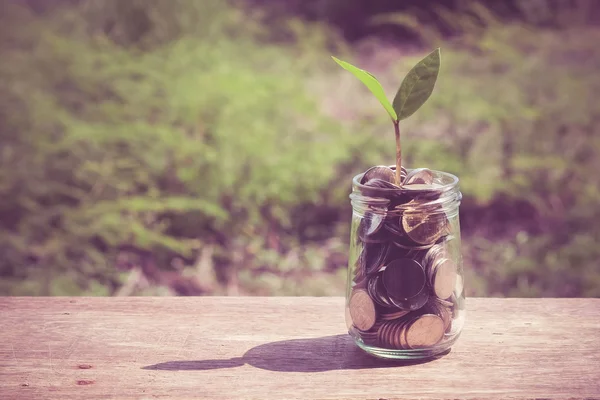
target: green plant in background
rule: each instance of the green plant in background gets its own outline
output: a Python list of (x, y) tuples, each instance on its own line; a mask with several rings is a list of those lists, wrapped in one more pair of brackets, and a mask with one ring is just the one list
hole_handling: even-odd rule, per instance
[[(461, 176), (463, 199), (461, 222), (467, 228), (464, 243), (470, 281), (478, 287), (476, 294), (500, 296), (600, 296), (600, 269), (597, 262), (598, 247), (591, 244), (600, 240), (600, 230), (595, 222), (600, 216), (600, 181), (597, 175), (588, 173), (600, 168), (600, 103), (596, 100), (600, 85), (600, 53), (597, 47), (600, 31), (596, 26), (582, 24), (578, 18), (555, 29), (533, 29), (527, 22), (503, 21), (479, 3), (472, 2), (468, 13), (460, 14), (445, 10), (438, 17), (460, 34), (450, 39), (433, 26), (424, 26), (414, 14), (386, 15), (384, 19), (414, 30), (428, 46), (445, 45), (445, 76), (450, 76), (453, 90), (441, 90), (411, 122), (415, 134), (411, 153), (414, 159)], [(405, 68), (408, 61), (404, 61), (390, 71), (390, 75)]]
[[(169, 1), (124, 1), (86, 1), (75, 7), (55, 10), (46, 17), (26, 16), (28, 29), (15, 29), (3, 44), (0, 67), (0, 212), (1, 293), (51, 295), (89, 293), (99, 284), (115, 294), (124, 277), (118, 268), (122, 246), (152, 255), (153, 285), (160, 285), (163, 271), (173, 270), (172, 261), (180, 258), (195, 273), (197, 259), (207, 253), (207, 273), (199, 273), (204, 289), (217, 294), (237, 285), (249, 288), (247, 279), (270, 274), (280, 279), (286, 254), (299, 245), (297, 237), (319, 217), (306, 205), (317, 204), (332, 208), (336, 198), (332, 190), (325, 190), (337, 177), (335, 166), (348, 160), (361, 139), (344, 134), (340, 124), (320, 113), (317, 102), (306, 86), (307, 67), (326, 53), (314, 42), (279, 46), (261, 42), (260, 27), (241, 11), (218, 0), (198, 2), (186, 0)], [(328, 252), (318, 250), (313, 257), (308, 252), (294, 255), (301, 266), (293, 273), (310, 277), (310, 265), (323, 264)], [(311, 40), (317, 37), (317, 29), (306, 35), (296, 26), (299, 35)]]
[[(389, 120), (380, 117), (379, 102), (371, 110), (366, 101), (342, 103), (347, 98), (361, 99), (362, 84), (344, 84), (356, 78), (325, 58), (334, 51), (376, 73), (384, 88), (414, 66), (422, 56), (377, 43), (365, 53), (363, 44), (352, 43), (352, 52), (343, 52), (326, 29), (296, 20), (281, 33), (220, 0), (130, 0), (84, 0), (64, 8), (52, 5), (46, 15), (28, 12), (21, 2), (0, 2), (0, 294), (120, 294), (129, 275), (118, 269), (123, 244), (147, 253), (157, 270), (198, 277), (210, 294), (342, 295), (347, 251), (348, 182), (357, 168), (367, 168), (388, 155)], [(461, 176), (463, 244), (470, 295), (513, 296), (600, 296), (600, 225), (600, 175), (592, 173), (600, 168), (600, 51), (600, 29), (572, 20), (560, 24), (561, 30), (542, 29), (523, 22), (497, 20), (488, 9), (474, 6), (462, 14), (447, 10), (439, 18), (457, 34), (449, 39), (413, 14), (397, 20), (412, 27), (427, 48), (444, 47), (443, 80), (436, 82), (437, 91), (417, 113), (402, 121), (402, 131), (412, 133), (402, 144), (404, 165), (422, 164)], [(151, 275), (149, 286), (132, 294), (171, 294)], [(571, 15), (548, 8), (547, 15)], [(585, 8), (575, 14), (590, 17)], [(400, 119), (392, 101), (390, 109)]]
[(357, 77), (375, 96), (388, 113), (392, 120), (394, 127), (396, 143), (396, 184), (401, 185), (400, 175), (402, 163), (402, 156), (400, 136), (400, 121), (409, 117), (417, 111), (427, 100), (433, 92), (440, 68), (440, 49), (438, 48), (414, 65), (404, 78), (391, 104), (387, 98), (380, 82), (370, 73), (354, 66), (347, 62), (332, 57), (337, 63)]

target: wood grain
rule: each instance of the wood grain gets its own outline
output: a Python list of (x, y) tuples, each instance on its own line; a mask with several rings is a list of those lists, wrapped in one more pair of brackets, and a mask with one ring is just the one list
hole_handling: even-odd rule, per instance
[(378, 360), (362, 353), (345, 334), (343, 298), (172, 297), (168, 298), (0, 298), (0, 398), (5, 399), (243, 399), (360, 399), (448, 398), (459, 399), (540, 398), (600, 398), (600, 299), (467, 299), (467, 322), (461, 338), (450, 353), (434, 361), (402, 365)]

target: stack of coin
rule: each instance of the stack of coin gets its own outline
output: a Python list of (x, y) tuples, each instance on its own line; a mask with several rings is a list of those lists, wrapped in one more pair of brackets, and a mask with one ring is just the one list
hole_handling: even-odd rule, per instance
[(403, 318), (383, 322), (377, 332), (377, 340), (379, 345), (386, 348), (395, 349), (417, 349), (430, 347), (439, 343), (443, 336), (445, 331), (444, 322), (440, 316), (432, 314), (423, 314), (411, 316), (410, 314)]
[(449, 221), (442, 207), (435, 200), (440, 197), (441, 192), (432, 171), (422, 168), (408, 172), (403, 168), (401, 172), (401, 187), (395, 184), (395, 170), (385, 166), (375, 166), (366, 171), (359, 182), (363, 185), (363, 195), (369, 198), (368, 206), (357, 228), (356, 244), (361, 250), (354, 266), (352, 289), (349, 299), (349, 314), (353, 325), (361, 338), (366, 344), (392, 349), (415, 349), (433, 346), (440, 342), (446, 333), (451, 331), (452, 319), (456, 317), (458, 297), (462, 297), (462, 279), (458, 273), (457, 266), (447, 247), (447, 243), (451, 238)]

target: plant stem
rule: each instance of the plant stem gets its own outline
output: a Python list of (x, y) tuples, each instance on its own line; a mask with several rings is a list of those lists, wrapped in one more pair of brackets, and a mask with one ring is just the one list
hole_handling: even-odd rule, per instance
[(401, 158), (401, 153), (400, 134), (399, 121), (394, 121), (395, 134), (396, 142), (396, 185), (400, 186), (401, 180), (401, 165), (402, 167)]

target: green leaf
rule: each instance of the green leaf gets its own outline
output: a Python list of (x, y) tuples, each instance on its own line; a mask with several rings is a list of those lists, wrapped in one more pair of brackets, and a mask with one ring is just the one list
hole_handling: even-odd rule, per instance
[(398, 121), (407, 118), (419, 109), (427, 100), (430, 96), (434, 88), (438, 76), (440, 65), (440, 49), (437, 48), (414, 66), (405, 77), (393, 101), (393, 107), (398, 116)]
[(355, 76), (373, 93), (395, 122), (398, 118), (391, 103), (389, 101), (386, 96), (383, 88), (377, 79), (370, 73), (354, 66), (333, 56), (331, 57), (343, 68), (350, 72)]

